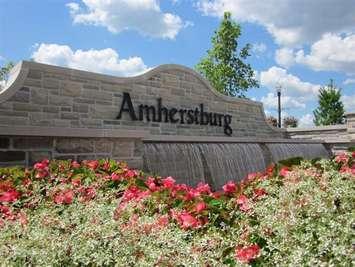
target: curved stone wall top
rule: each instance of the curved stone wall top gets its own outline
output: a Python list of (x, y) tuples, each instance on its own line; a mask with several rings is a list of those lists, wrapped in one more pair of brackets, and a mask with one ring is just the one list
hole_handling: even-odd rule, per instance
[(228, 97), (216, 92), (203, 77), (191, 69), (178, 65), (163, 65), (153, 69), (139, 76), (123, 78), (26, 61), (22, 61), (13, 68), (5, 88), (0, 91), (0, 127), (20, 126), (103, 129), (148, 131), (152, 135), (214, 136), (252, 137), (263, 138), (279, 138), (284, 137), (284, 132), (270, 126), (266, 121), (262, 104), (251, 100)]

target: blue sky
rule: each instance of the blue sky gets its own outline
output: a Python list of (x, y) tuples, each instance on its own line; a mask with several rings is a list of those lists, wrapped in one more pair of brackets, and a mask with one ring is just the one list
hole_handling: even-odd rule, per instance
[(231, 11), (235, 20), (242, 25), (242, 36), (240, 40), (240, 47), (247, 43), (253, 44), (252, 56), (248, 58), (260, 81), (261, 87), (248, 90), (247, 97), (263, 102), (267, 114), (276, 114), (275, 86), (282, 85), (284, 114), (298, 117), (302, 126), (312, 125), (312, 112), (317, 104), (317, 93), (320, 87), (333, 78), (338, 86), (342, 88), (343, 100), (347, 111), (355, 111), (355, 0), (272, 0), (258, 1), (236, 0), (62, 0), (0, 0), (0, 65), (7, 62), (33, 58), (35, 61), (121, 76), (129, 76), (136, 75), (161, 64), (174, 63), (192, 67), (205, 55), (211, 44), (211, 37), (218, 27), (224, 11)]

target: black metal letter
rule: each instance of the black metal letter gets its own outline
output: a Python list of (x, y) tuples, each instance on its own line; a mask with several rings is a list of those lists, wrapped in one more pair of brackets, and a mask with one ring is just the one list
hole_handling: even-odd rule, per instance
[[(117, 117), (117, 119), (121, 119), (122, 115), (122, 112), (128, 112), (130, 116), (133, 121), (137, 120), (137, 119), (132, 103), (129, 93), (124, 92), (123, 94), (123, 98), (121, 106), (121, 108)], [(127, 107), (124, 106), (127, 104)]]

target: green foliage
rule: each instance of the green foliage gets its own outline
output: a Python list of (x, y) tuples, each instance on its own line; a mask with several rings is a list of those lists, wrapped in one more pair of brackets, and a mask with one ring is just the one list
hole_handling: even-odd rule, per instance
[(284, 160), (280, 160), (279, 163), (280, 164), (283, 166), (291, 167), (296, 165), (296, 166), (301, 164), (301, 163), (303, 159), (302, 157), (292, 157), (294, 158), (289, 158)]
[(196, 69), (209, 80), (213, 87), (219, 92), (229, 96), (245, 97), (244, 94), (250, 87), (259, 87), (258, 81), (254, 77), (254, 72), (250, 65), (244, 62), (250, 54), (249, 52), (251, 47), (249, 43), (237, 52), (238, 44), (238, 39), (241, 34), (241, 27), (231, 19), (231, 13), (225, 11), (224, 17), (218, 30), (217, 30), (212, 38), (212, 48), (207, 51), (207, 56), (202, 59), (196, 66)]
[(288, 116), (288, 117), (283, 118), (283, 127), (288, 128), (294, 128), (298, 126), (298, 119), (292, 116)]
[(6, 80), (7, 78), (7, 76), (10, 71), (14, 66), (14, 63), (13, 62), (9, 62), (6, 64), (2, 67), (1, 66), (0, 73), (0, 81), (2, 80)]
[(344, 106), (341, 100), (341, 90), (337, 88), (334, 84), (332, 78), (327, 86), (321, 88), (319, 92), (319, 105), (316, 110), (314, 110), (314, 122), (316, 126), (325, 125), (344, 124)]

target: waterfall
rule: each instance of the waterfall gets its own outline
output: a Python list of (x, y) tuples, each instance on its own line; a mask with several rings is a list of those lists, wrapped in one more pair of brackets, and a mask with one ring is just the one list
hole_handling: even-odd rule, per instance
[(268, 164), (292, 157), (299, 156), (308, 159), (320, 157), (325, 158), (329, 157), (329, 153), (322, 144), (277, 143), (262, 144), (256, 143), (144, 143), (144, 170), (149, 173), (164, 177), (171, 176), (175, 178), (178, 183), (185, 183), (194, 187), (200, 181), (208, 183), (215, 189), (219, 189), (229, 180), (239, 181), (246, 177), (249, 173), (265, 170)]
[(322, 144), (314, 144), (308, 143), (310, 144), (287, 143), (275, 143), (271, 144), (266, 144), (271, 154), (273, 162), (277, 162), (281, 160), (293, 157), (301, 157), (306, 159), (323, 158), (329, 158), (329, 153), (326, 149)]
[(211, 176), (212, 183), (214, 188), (221, 188), (224, 184), (230, 180), (240, 181), (252, 172), (265, 170), (266, 164), (262, 150), (258, 144), (238, 143), (229, 144), (227, 143), (223, 143), (219, 144), (198, 144), (202, 153), (206, 160), (206, 164)]
[(199, 149), (196, 145), (189, 144), (161, 143), (148, 143), (144, 145), (144, 169), (150, 173), (162, 176), (171, 176), (175, 178), (178, 183), (185, 183), (191, 185), (195, 185), (200, 181), (206, 182), (204, 176), (204, 169)]
[(195, 185), (201, 181), (211, 184), (215, 188), (219, 188), (230, 180), (241, 180), (249, 173), (257, 171), (262, 171), (266, 168), (266, 164), (262, 150), (258, 144), (234, 144), (222, 143), (218, 144), (178, 143), (146, 143), (144, 146), (144, 169), (153, 174), (158, 174), (162, 176), (173, 176), (178, 182), (182, 182), (191, 185)]

